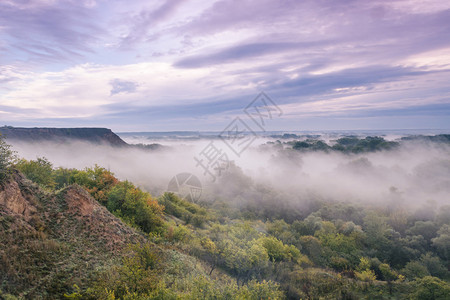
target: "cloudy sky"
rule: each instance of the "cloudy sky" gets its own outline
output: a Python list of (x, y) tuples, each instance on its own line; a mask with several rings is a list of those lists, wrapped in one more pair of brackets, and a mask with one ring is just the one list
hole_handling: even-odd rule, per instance
[(433, 128), (450, 129), (450, 0), (393, 0), (389, 1), (349, 0), (159, 0), (0, 0), (0, 125), (75, 127), (108, 127), (116, 131), (222, 130), (235, 117), (244, 115), (243, 110), (262, 90), (283, 110), (283, 115), (267, 122), (267, 130), (384, 129)]

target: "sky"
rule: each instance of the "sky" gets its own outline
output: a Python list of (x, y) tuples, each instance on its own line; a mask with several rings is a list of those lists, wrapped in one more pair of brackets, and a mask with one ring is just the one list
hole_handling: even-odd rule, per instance
[(270, 131), (400, 129), (450, 129), (450, 1), (428, 0), (371, 1), (365, 0), (160, 0), (0, 0), (0, 125), (31, 127), (107, 127), (117, 132), (190, 130), (221, 131), (238, 117), (254, 130), (254, 125), (244, 110), (263, 91), (280, 112), (267, 120), (264, 129)]

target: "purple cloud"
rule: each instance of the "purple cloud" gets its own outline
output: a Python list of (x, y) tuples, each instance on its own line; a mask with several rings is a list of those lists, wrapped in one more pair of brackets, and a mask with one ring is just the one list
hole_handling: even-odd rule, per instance
[[(175, 12), (177, 8), (185, 2), (185, 0), (166, 0), (163, 4), (156, 9), (151, 11), (143, 10), (138, 14), (133, 17), (133, 23), (130, 29), (128, 34), (122, 40), (120, 46), (126, 49), (131, 47), (145, 39), (148, 40), (148, 34), (151, 27), (164, 20), (168, 18)], [(153, 35), (149, 40), (153, 40), (159, 37), (158, 35)]]
[(131, 93), (135, 92), (138, 86), (138, 84), (134, 82), (130, 81), (127, 81), (119, 79), (114, 79), (109, 82), (112, 87), (110, 94), (111, 96), (116, 94), (123, 93)]
[(232, 62), (251, 57), (256, 57), (276, 53), (296, 50), (297, 49), (303, 49), (316, 47), (321, 45), (325, 45), (330, 42), (320, 41), (315, 42), (292, 42), (270, 43), (271, 42), (263, 43), (255, 43), (238, 45), (236, 46), (227, 48), (211, 54), (201, 55), (184, 58), (175, 63), (175, 67), (188, 68), (193, 68), (216, 65), (217, 64), (222, 64)]
[(19, 58), (27, 57), (32, 63), (36, 61), (47, 63), (61, 60), (70, 61), (78, 60), (85, 52), (92, 52), (91, 44), (96, 41), (98, 36), (104, 33), (94, 21), (95, 11), (83, 5), (83, 2), (54, 2), (23, 1), (12, 4), (9, 2), (0, 2), (0, 36), (8, 42), (4, 50), (8, 56)]
[[(70, 87), (73, 74), (88, 83), (100, 82), (112, 85), (107, 93), (99, 89), (95, 97), (104, 97), (102, 103), (117, 101), (120, 97), (109, 97), (123, 93), (133, 93), (133, 101), (152, 111), (145, 91), (153, 91), (152, 99), (165, 99), (174, 92), (167, 86), (191, 87), (189, 98), (199, 100), (195, 107), (200, 115), (227, 113), (240, 108), (240, 99), (263, 89), (283, 104), (320, 103), (357, 95), (362, 98), (373, 92), (385, 106), (392, 87), (396, 86), (396, 100), (403, 100), (403, 108), (434, 105), (428, 112), (433, 113), (436, 107), (450, 103), (447, 78), (450, 71), (446, 49), (450, 49), (450, 6), (441, 0), (426, 5), (419, 1), (299, 0), (217, 0), (210, 2), (171, 0), (150, 2), (146, 0), (126, 1), (71, 1), (9, 0), (0, 2), (0, 64), (14, 66), (14, 72), (0, 73), (0, 84), (6, 87), (2, 96), (18, 88), (41, 87), (30, 83), (49, 69), (59, 74), (43, 74), (46, 83), (58, 78)], [(176, 110), (190, 111), (184, 106), (178, 105), (186, 99), (171, 99), (171, 104), (164, 108), (164, 114), (177, 114)], [(8, 105), (25, 93), (8, 94)], [(360, 100), (362, 104), (352, 103), (353, 107), (364, 111), (364, 101)], [(97, 69), (110, 69), (113, 74), (96, 73)], [(82, 64), (89, 65), (92, 72), (84, 73)], [(409, 104), (413, 89), (417, 103)], [(117, 103), (120, 107), (133, 106), (128, 103)], [(139, 70), (159, 70), (154, 73)], [(132, 78), (132, 82), (119, 78)], [(396, 107), (395, 114), (403, 109)], [(139, 90), (136, 81), (139, 77)], [(118, 115), (126, 110), (120, 109)], [(379, 113), (386, 112), (377, 108)], [(353, 92), (341, 92), (346, 89)]]
[(179, 59), (174, 66), (188, 68), (227, 63), (263, 55), (276, 54), (297, 49), (297, 55), (310, 59), (320, 56), (325, 60), (329, 57), (339, 56), (348, 61), (351, 57), (368, 61), (384, 60), (393, 61), (418, 53), (450, 46), (450, 24), (450, 10), (424, 14), (401, 12), (384, 5), (382, 1), (375, 6), (363, 1), (286, 1), (282, 2), (272, 1), (245, 1), (223, 0), (216, 3), (209, 9), (185, 26), (178, 28), (179, 32), (199, 38), (227, 30), (253, 30), (253, 36), (225, 48), (215, 49)]

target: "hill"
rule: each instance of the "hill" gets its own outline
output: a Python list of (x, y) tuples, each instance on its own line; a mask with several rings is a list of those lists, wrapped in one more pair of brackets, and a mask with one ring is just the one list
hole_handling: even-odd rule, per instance
[(115, 146), (125, 146), (129, 145), (117, 135), (109, 129), (105, 128), (23, 128), (17, 127), (5, 126), (0, 128), (0, 133), (5, 136), (8, 142), (18, 141), (33, 142), (50, 141), (63, 142), (76, 140)]
[(45, 298), (51, 298), (57, 295), (61, 296), (73, 287), (73, 283), (82, 286), (89, 281), (97, 269), (113, 264), (116, 257), (128, 244), (141, 242), (145, 239), (134, 230), (124, 224), (96, 201), (83, 189), (76, 185), (69, 186), (55, 193), (51, 193), (44, 191), (28, 180), (20, 172), (14, 172), (13, 176), (0, 186), (0, 257), (0, 281), (3, 292), (22, 296), (28, 299)]
[[(14, 300), (19, 299), (194, 299), (281, 299), (281, 293), (274, 283), (253, 281), (239, 288), (234, 279), (218, 269), (212, 274), (210, 263), (194, 256), (184, 247), (176, 246), (178, 241), (188, 239), (190, 228), (173, 223), (186, 223), (189, 218), (195, 223), (199, 208), (178, 199), (168, 198), (165, 202), (175, 214), (182, 211), (184, 221), (172, 215), (166, 215), (167, 222), (162, 229), (166, 228), (167, 234), (161, 235), (153, 228), (149, 234), (145, 233), (147, 221), (141, 217), (149, 218), (148, 208), (158, 206), (148, 195), (135, 188), (128, 182), (119, 183), (113, 179), (115, 186), (109, 193), (111, 199), (123, 201), (123, 207), (114, 211), (120, 218), (113, 215), (99, 202), (102, 191), (73, 184), (54, 190), (29, 180), (19, 171), (12, 169), (10, 174), (0, 181), (0, 299)], [(123, 188), (127, 189), (125, 197), (116, 198)], [(154, 214), (151, 223), (159, 224), (158, 217)], [(100, 183), (107, 177), (101, 176)]]

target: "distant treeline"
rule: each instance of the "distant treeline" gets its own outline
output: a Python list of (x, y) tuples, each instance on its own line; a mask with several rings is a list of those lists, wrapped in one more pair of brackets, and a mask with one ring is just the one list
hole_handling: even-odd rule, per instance
[(440, 134), (442, 135), (428, 136), (412, 136), (404, 137), (397, 141), (390, 141), (378, 136), (369, 136), (364, 138), (360, 138), (353, 136), (343, 137), (336, 140), (329, 144), (322, 140), (314, 138), (309, 138), (303, 141), (296, 140), (283, 143), (289, 145), (294, 149), (301, 151), (337, 151), (345, 153), (361, 153), (395, 149), (404, 142), (409, 141), (421, 141), (450, 144), (450, 135), (446, 134)]

